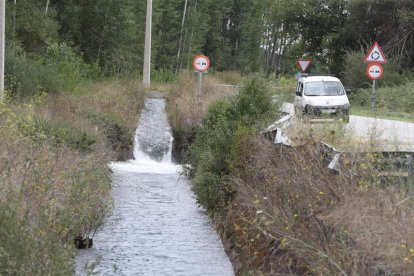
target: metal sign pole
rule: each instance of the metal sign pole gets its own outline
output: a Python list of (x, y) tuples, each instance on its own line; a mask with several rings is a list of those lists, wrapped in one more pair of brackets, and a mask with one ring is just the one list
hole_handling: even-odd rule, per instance
[(412, 190), (412, 187), (414, 182), (413, 165), (413, 155), (411, 154), (407, 155), (406, 154), (407, 166), (408, 176), (407, 181), (407, 185), (410, 190)]
[(199, 72), (198, 82), (197, 97), (198, 100), (201, 100), (202, 92), (202, 83), (203, 73)]
[(373, 110), (375, 109), (376, 95), (376, 80), (373, 80), (373, 90), (371, 100), (372, 111)]

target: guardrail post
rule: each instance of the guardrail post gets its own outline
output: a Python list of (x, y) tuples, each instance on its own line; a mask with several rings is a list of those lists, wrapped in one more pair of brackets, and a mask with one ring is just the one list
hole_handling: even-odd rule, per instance
[(406, 154), (407, 164), (407, 169), (408, 173), (407, 184), (408, 188), (411, 189), (413, 185), (414, 180), (413, 167), (413, 155), (411, 154), (407, 155)]

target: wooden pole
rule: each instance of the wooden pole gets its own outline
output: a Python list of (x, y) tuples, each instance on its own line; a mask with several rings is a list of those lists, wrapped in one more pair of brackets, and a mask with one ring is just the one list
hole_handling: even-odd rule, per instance
[(4, 86), (4, 66), (5, 60), (4, 62), (5, 56), (5, 4), (6, 6), (5, 0), (0, 0), (0, 100), (4, 99), (3, 98)]
[(151, 54), (151, 40), (152, 18), (152, 0), (147, 0), (147, 7), (146, 24), (145, 43), (144, 58), (143, 79), (143, 84), (145, 88), (149, 88), (150, 86), (150, 76)]

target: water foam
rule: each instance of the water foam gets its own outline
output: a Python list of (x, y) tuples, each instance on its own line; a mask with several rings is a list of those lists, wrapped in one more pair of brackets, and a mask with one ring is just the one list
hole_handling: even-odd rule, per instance
[(139, 123), (136, 131), (134, 143), (134, 159), (123, 162), (114, 162), (109, 164), (109, 167), (113, 170), (144, 173), (164, 174), (177, 173), (181, 172), (182, 166), (172, 163), (171, 159), (172, 146), (173, 138), (167, 116), (165, 112), (165, 108), (166, 104), (165, 99), (147, 99), (145, 103), (145, 108), (142, 110)]

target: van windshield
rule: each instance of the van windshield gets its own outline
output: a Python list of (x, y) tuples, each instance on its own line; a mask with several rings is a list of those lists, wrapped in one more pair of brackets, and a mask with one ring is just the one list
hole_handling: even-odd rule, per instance
[(314, 82), (309, 82), (305, 84), (304, 94), (308, 96), (337, 96), (344, 95), (345, 93), (343, 88), (340, 82), (332, 81), (316, 81)]

